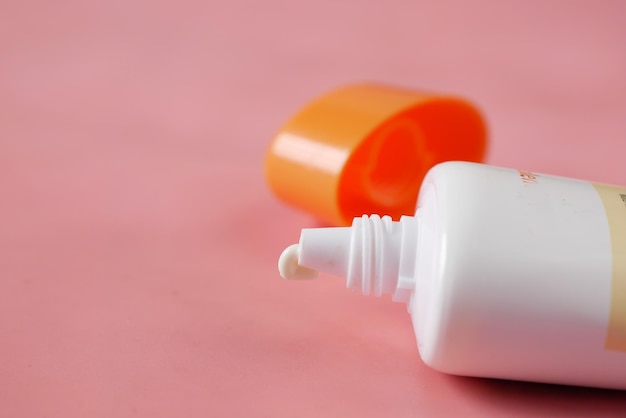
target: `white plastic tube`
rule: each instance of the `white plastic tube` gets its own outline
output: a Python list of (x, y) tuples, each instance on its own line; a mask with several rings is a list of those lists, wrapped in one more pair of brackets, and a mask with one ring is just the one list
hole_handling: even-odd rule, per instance
[(424, 362), (435, 369), (452, 374), (609, 388), (626, 389), (626, 195), (626, 189), (582, 181), (461, 162), (439, 164), (429, 172), (422, 185), (416, 214), (396, 222), (374, 215), (355, 219), (352, 228), (303, 229), (299, 243), (285, 250), (279, 262), (280, 273), (287, 278), (312, 278), (318, 270), (346, 277), (348, 286), (365, 294), (392, 294), (394, 300), (406, 302), (412, 318), (420, 355)]

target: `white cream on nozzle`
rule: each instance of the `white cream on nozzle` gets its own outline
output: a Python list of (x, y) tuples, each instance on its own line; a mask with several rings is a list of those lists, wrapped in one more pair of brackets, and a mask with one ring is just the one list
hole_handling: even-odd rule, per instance
[(299, 244), (292, 245), (285, 249), (278, 260), (279, 272), (284, 279), (314, 279), (320, 271), (342, 277), (346, 277), (349, 264), (351, 236), (352, 232), (350, 227), (334, 227), (332, 228), (311, 228), (302, 230)]
[(279, 258), (278, 267), (280, 275), (285, 279), (292, 280), (297, 280), (312, 279), (316, 278), (320, 273), (316, 270), (299, 265), (299, 244), (293, 244), (285, 249)]

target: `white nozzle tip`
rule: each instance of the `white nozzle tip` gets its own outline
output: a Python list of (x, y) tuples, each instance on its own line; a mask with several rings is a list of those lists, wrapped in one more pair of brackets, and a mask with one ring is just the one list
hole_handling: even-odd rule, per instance
[(284, 279), (291, 280), (313, 279), (317, 277), (319, 273), (316, 270), (305, 267), (298, 264), (298, 256), (299, 248), (298, 244), (293, 244), (285, 249), (282, 253), (279, 259), (278, 264), (279, 273)]

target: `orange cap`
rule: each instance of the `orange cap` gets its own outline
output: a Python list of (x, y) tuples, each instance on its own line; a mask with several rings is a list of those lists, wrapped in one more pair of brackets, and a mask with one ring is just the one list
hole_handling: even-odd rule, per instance
[(289, 120), (271, 142), (265, 165), (266, 176), (271, 188), (279, 198), (331, 224), (349, 225), (354, 217), (369, 214), (389, 215), (396, 220), (402, 215), (412, 215), (415, 210), (417, 196), (422, 179), (428, 170), (437, 163), (450, 160), (481, 161), (485, 154), (486, 142), (486, 128), (480, 114), (472, 105), (460, 99), (377, 84), (358, 84), (335, 90), (312, 102)]

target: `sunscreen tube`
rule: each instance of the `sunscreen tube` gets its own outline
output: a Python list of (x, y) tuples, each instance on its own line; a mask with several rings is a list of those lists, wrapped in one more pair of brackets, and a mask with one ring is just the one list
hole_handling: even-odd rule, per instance
[(287, 279), (311, 279), (322, 272), (346, 278), (348, 287), (364, 294), (391, 294), (393, 300), (406, 303), (411, 316), (421, 358), (430, 367), (449, 374), (619, 389), (626, 389), (626, 188), (463, 162), (446, 162), (433, 167), (422, 182), (415, 216), (404, 216), (398, 221), (376, 215), (355, 218), (351, 227), (303, 229), (299, 243), (284, 250), (279, 261), (280, 274)]

